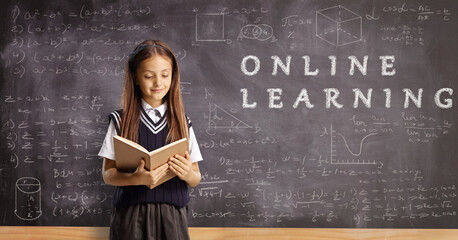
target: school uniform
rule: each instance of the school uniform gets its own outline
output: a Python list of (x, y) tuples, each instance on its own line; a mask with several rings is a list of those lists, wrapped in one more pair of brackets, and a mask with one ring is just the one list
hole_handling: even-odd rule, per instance
[[(113, 208), (110, 225), (110, 239), (189, 239), (188, 233), (187, 214), (187, 204), (189, 200), (188, 189), (187, 183), (176, 176), (168, 181), (152, 189), (145, 186), (125, 186), (121, 187), (115, 186), (112, 202)], [(168, 129), (166, 118), (167, 105), (164, 103), (160, 106), (154, 109), (142, 99), (142, 107), (139, 128), (139, 132), (138, 143), (144, 147), (150, 152), (165, 145)], [(115, 160), (113, 140), (113, 136), (120, 133), (120, 123), (122, 111), (118, 110), (110, 113), (109, 117), (110, 121), (108, 130), (106, 136), (99, 154), (100, 157)], [(203, 160), (199, 149), (190, 119), (187, 117), (189, 133), (189, 151), (191, 162), (195, 162)]]

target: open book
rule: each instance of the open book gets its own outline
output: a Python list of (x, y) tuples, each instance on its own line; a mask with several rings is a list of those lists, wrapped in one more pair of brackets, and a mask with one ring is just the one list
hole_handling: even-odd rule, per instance
[[(186, 138), (181, 139), (150, 152), (140, 145), (123, 137), (115, 136), (113, 137), (115, 153), (116, 167), (119, 171), (129, 172), (134, 172), (140, 163), (142, 157), (145, 161), (145, 168), (148, 170), (153, 170), (162, 165), (168, 162), (169, 158), (177, 154), (184, 156), (188, 148), (188, 142)], [(164, 175), (156, 185), (147, 186), (151, 189), (176, 176), (171, 170), (165, 175)]]

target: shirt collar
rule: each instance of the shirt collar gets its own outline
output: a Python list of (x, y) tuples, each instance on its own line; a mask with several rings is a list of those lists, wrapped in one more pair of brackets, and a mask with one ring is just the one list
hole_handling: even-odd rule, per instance
[[(161, 116), (165, 116), (164, 115), (167, 109), (167, 103), (168, 102), (164, 101), (165, 102), (158, 107), (154, 109), (157, 109), (161, 115)], [(141, 101), (143, 109), (148, 113), (150, 111), (154, 110), (142, 97)]]

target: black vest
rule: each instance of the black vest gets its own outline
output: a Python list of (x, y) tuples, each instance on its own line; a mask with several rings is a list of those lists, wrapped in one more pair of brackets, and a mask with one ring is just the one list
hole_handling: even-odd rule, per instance
[[(189, 200), (188, 189), (186, 182), (176, 177), (175, 177), (152, 189), (145, 186), (123, 186), (121, 187), (115, 186), (112, 202), (113, 206), (117, 207), (145, 203), (166, 203), (174, 205), (180, 208), (186, 206)], [(139, 127), (138, 143), (149, 151), (152, 151), (165, 145), (168, 131), (167, 121), (165, 115), (156, 123), (153, 122), (143, 109), (142, 109)], [(109, 120), (114, 122), (118, 136), (119, 134), (120, 122), (122, 110), (118, 110), (109, 114)], [(188, 128), (192, 126), (188, 117)]]

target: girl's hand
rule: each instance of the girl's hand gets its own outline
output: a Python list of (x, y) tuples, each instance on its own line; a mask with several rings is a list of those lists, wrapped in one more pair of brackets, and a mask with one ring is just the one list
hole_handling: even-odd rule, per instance
[(180, 155), (174, 155), (176, 156), (170, 158), (168, 163), (170, 167), (169, 168), (172, 172), (176, 174), (181, 180), (188, 182), (190, 179), (193, 173), (192, 166), (192, 164), (190, 160), (190, 156), (187, 150), (184, 157)]
[(162, 165), (151, 171), (148, 171), (148, 170), (144, 168), (146, 162), (142, 159), (139, 165), (136, 170), (133, 174), (135, 176), (139, 179), (139, 185), (145, 185), (151, 188), (151, 186), (156, 184), (162, 177), (168, 173), (168, 171), (169, 165), (166, 163)]

